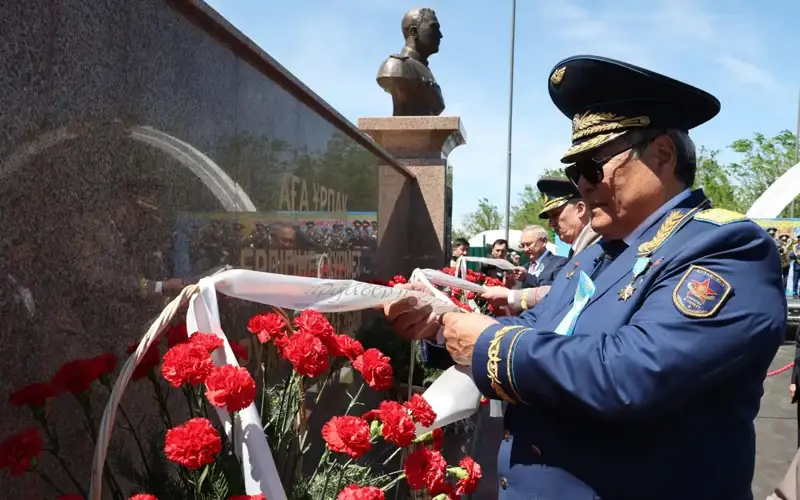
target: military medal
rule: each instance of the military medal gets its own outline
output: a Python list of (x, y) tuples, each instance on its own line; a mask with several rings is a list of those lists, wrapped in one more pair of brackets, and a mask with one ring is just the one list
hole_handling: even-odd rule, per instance
[(619, 300), (626, 301), (631, 298), (636, 289), (634, 285), (636, 280), (642, 275), (645, 274), (650, 267), (651, 262), (649, 257), (640, 257), (636, 259), (633, 268), (633, 277), (630, 283), (618, 292)]
[(627, 301), (633, 294), (636, 289), (633, 285), (632, 283), (626, 286), (618, 292), (619, 299), (623, 301)]
[(580, 265), (580, 263), (576, 261), (574, 264), (572, 269), (566, 274), (566, 278), (567, 280), (571, 279), (574, 275), (578, 266)]

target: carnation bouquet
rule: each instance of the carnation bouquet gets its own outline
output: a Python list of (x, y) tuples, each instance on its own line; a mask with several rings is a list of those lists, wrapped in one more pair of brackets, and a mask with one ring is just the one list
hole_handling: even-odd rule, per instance
[[(219, 351), (230, 349), (242, 363), (251, 355), (242, 345), (217, 333), (188, 331), (185, 322), (163, 325), (164, 345), (154, 342), (144, 353), (138, 345), (129, 346), (129, 352), (140, 355), (130, 380), (148, 387), (161, 424), (144, 431), (129, 414), (125, 404), (118, 405), (119, 419), (113, 425), (128, 437), (127, 446), (99, 456), (103, 490), (95, 489), (95, 476), (90, 487), (64, 455), (52, 417), (61, 397), (73, 397), (81, 409), (85, 434), (94, 441), (109, 442), (94, 412), (111, 394), (118, 359), (111, 353), (66, 362), (50, 379), (20, 388), (9, 395), (12, 406), (28, 408), (36, 425), (10, 435), (0, 443), (0, 466), (14, 476), (30, 474), (40, 477), (60, 500), (97, 499), (100, 491), (113, 500), (256, 500), (264, 497), (245, 487), (241, 441), (233, 435), (243, 411), (256, 405), (261, 422), (260, 428), (269, 443), (286, 497), (291, 500), (381, 500), (397, 486), (420, 491), (437, 500), (457, 499), (476, 490), (482, 468), (468, 456), (449, 466), (441, 451), (443, 435), (441, 427), (425, 433), (437, 418), (427, 401), (417, 393), (404, 402), (384, 399), (376, 408), (368, 409), (359, 401), (368, 390), (382, 395), (395, 383), (389, 358), (377, 349), (366, 349), (353, 337), (337, 332), (323, 314), (308, 309), (292, 314), (277, 307), (252, 316), (246, 326), (257, 348), (257, 359), (249, 359), (252, 371), (235, 363), (220, 363)], [(310, 426), (309, 409), (321, 404), (325, 390), (345, 367), (359, 374), (358, 389), (350, 394), (346, 410), (314, 430)], [(48, 464), (58, 465), (69, 484), (59, 484), (41, 464), (46, 454)], [(310, 466), (302, 464), (309, 451), (320, 457)], [(215, 417), (215, 411), (231, 416), (229, 421)], [(309, 433), (320, 433), (322, 440), (315, 440)], [(325, 449), (311, 449), (315, 441)]]
[[(446, 295), (459, 309), (469, 312), (476, 312), (493, 316), (496, 312), (492, 306), (475, 291), (481, 288), (475, 288), (475, 290), (468, 290), (463, 287), (455, 286), (440, 286), (437, 288)], [(441, 270), (442, 273), (452, 276), (460, 280), (464, 280), (467, 287), (470, 283), (479, 287), (504, 286), (500, 280), (472, 270), (466, 269), (464, 277), (459, 278), (457, 268), (447, 267)], [(408, 283), (408, 279), (401, 275), (397, 275), (387, 285), (392, 286)]]

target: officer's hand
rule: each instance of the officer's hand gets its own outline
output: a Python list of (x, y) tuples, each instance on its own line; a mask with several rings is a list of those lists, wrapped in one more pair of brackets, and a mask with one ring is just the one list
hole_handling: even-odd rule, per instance
[(467, 366), (471, 365), (474, 346), (481, 333), (488, 327), (497, 322), (486, 316), (474, 313), (447, 313), (441, 318), (444, 325), (444, 335), (446, 343), (446, 347), (451, 356), (456, 363)]
[(525, 276), (527, 275), (527, 271), (524, 267), (518, 266), (512, 270), (512, 272), (516, 280), (520, 280), (520, 281), (524, 280)]
[[(439, 318), (433, 311), (432, 307), (428, 304), (423, 305), (417, 297), (408, 297), (384, 306), (384, 312), (391, 327), (397, 334), (406, 339), (415, 340), (435, 338), (440, 328)], [(419, 291), (425, 291), (424, 285), (420, 283), (410, 283), (412, 284), (397, 285), (396, 288)]]
[(796, 384), (792, 383), (789, 387), (789, 391), (792, 399), (794, 399), (796, 392)]
[(510, 290), (504, 287), (497, 286), (495, 287), (488, 287), (485, 292), (481, 294), (481, 298), (486, 300), (495, 308), (508, 306), (508, 301)]

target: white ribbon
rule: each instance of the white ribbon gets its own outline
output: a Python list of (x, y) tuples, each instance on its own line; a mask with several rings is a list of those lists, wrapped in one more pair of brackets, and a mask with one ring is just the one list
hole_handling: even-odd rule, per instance
[(481, 257), (465, 256), (460, 256), (456, 262), (456, 276), (466, 276), (467, 273), (466, 262), (475, 262), (493, 266), (503, 270), (509, 271), (515, 269), (515, 265), (503, 259), (498, 259)]
[[(215, 364), (239, 365), (222, 328), (217, 301), (217, 292), (231, 297), (292, 310), (310, 309), (325, 313), (353, 311), (378, 307), (411, 296), (417, 297), (423, 304), (430, 304), (435, 314), (459, 311), (456, 305), (446, 296), (435, 288), (431, 282), (442, 283), (442, 277), (434, 273), (415, 270), (411, 279), (425, 284), (427, 291), (422, 292), (365, 283), (352, 280), (336, 280), (290, 276), (245, 270), (230, 270), (199, 280), (200, 294), (192, 297), (187, 314), (187, 330), (213, 333), (223, 340), (224, 351), (214, 353)], [(225, 409), (216, 409), (228, 438), (235, 425), (235, 450), (241, 462), (248, 496), (262, 493), (271, 500), (287, 500), (268, 443), (261, 427), (261, 419), (253, 403), (239, 413), (239, 417), (233, 421)], [(469, 367), (453, 366), (444, 373), (422, 394), (438, 416), (431, 428), (417, 428), (418, 435), (468, 417), (478, 409), (481, 395), (474, 383)], [(466, 289), (468, 282), (445, 275), (447, 282)]]

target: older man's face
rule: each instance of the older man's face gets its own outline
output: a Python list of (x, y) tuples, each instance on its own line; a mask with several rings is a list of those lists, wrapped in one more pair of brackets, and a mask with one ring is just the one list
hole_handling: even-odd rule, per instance
[(554, 231), (560, 240), (568, 244), (572, 244), (576, 240), (583, 228), (582, 218), (586, 209), (584, 202), (571, 202), (550, 211), (546, 214), (548, 217), (548, 224)]
[[(578, 188), (592, 215), (592, 228), (606, 239), (623, 239), (634, 231), (642, 221), (668, 200), (663, 199), (664, 180), (671, 176), (674, 178), (675, 156), (674, 146), (668, 136), (660, 136), (651, 142), (638, 158), (630, 148), (611, 157), (603, 166), (603, 178), (598, 184), (591, 184), (582, 176), (578, 183)], [(621, 149), (619, 144), (613, 144), (593, 157), (604, 158), (603, 153)]]

